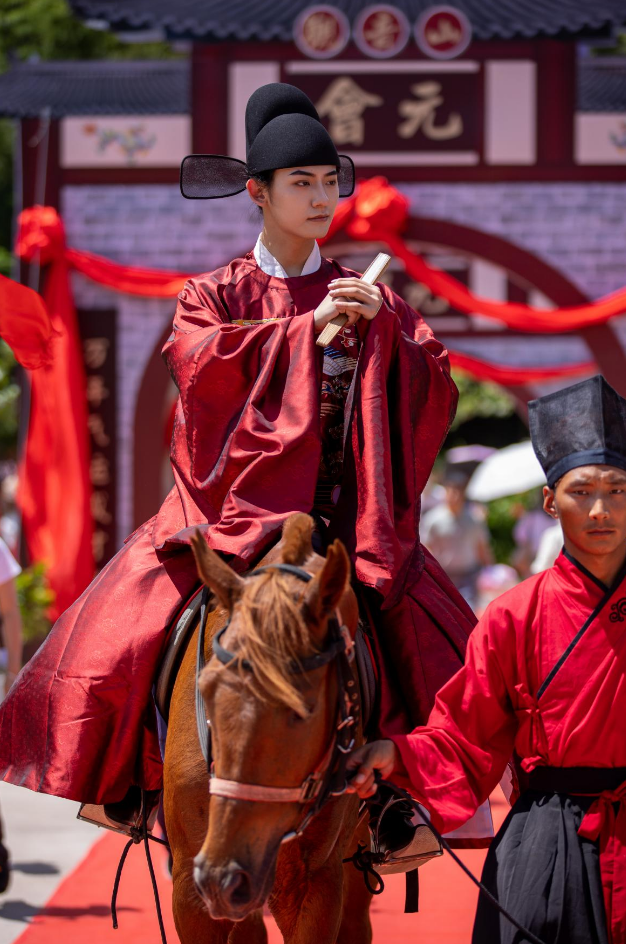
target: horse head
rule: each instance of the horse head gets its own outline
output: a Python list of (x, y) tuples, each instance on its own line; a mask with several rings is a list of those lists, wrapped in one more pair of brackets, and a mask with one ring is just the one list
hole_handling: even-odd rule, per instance
[(214, 646), (214, 654), (198, 681), (212, 733), (213, 785), (225, 784), (228, 789), (211, 790), (209, 825), (201, 851), (195, 859), (194, 879), (214, 919), (241, 920), (263, 904), (272, 889), (280, 843), (297, 833), (312, 802), (291, 798), (328, 761), (329, 749), (335, 742), (340, 685), (335, 659), (323, 656), (340, 647), (330, 636), (336, 611), (354, 639), (358, 617), (357, 603), (350, 585), (350, 562), (344, 546), (338, 540), (329, 546), (325, 559), (314, 553), (311, 542), (313, 522), (309, 516), (297, 513), (285, 523), (282, 541), (257, 572), (242, 578), (197, 535), (192, 543), (199, 573), (225, 612), (227, 626)]

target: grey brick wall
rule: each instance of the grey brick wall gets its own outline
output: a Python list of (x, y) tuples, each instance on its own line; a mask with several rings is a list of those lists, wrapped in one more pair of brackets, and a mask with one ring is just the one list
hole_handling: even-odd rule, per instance
[[(62, 212), (66, 227), (68, 245), (99, 254), (124, 264), (159, 268), (192, 273), (211, 270), (252, 248), (260, 227), (255, 211), (245, 193), (222, 203), (218, 201), (196, 202), (184, 200), (177, 186), (69, 186), (63, 190)], [(146, 367), (156, 345), (171, 321), (176, 303), (175, 299), (154, 299), (119, 294), (103, 288), (75, 273), (72, 278), (76, 303), (79, 307), (116, 308), (118, 312), (118, 406), (117, 425), (118, 447), (118, 538), (120, 543), (132, 528), (133, 433), (137, 393)]]
[[(626, 281), (626, 183), (490, 184), (407, 184), (400, 188), (410, 197), (413, 212), (421, 216), (439, 218), (471, 226), (502, 237), (537, 255), (560, 271), (593, 299), (622, 287)], [(62, 209), (69, 245), (88, 250), (128, 265), (141, 265), (192, 273), (210, 270), (251, 249), (260, 228), (259, 218), (245, 193), (225, 201), (184, 201), (176, 185), (119, 186), (67, 186), (62, 193)], [(159, 300), (117, 295), (74, 275), (74, 290), (78, 306), (118, 308), (119, 354), (118, 430), (119, 446), (118, 516), (120, 541), (132, 525), (132, 442), (136, 395), (149, 357), (172, 316), (176, 300)], [(586, 360), (584, 343), (574, 338), (566, 340), (567, 360)], [(467, 341), (463, 348), (480, 355), (480, 342)], [(502, 361), (508, 361), (505, 341), (492, 343), (502, 350)]]

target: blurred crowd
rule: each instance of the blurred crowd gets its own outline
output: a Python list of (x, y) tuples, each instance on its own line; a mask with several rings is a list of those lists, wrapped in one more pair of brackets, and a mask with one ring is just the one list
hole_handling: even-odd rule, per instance
[(489, 504), (468, 498), (468, 487), (478, 467), (494, 451), (481, 447), (464, 447), (450, 450), (444, 458), (444, 464), (432, 477), (422, 497), (421, 539), (424, 545), (437, 559), (462, 595), (479, 618), (491, 601), (527, 577), (552, 566), (562, 547), (563, 539), (561, 528), (543, 509), (543, 495), (541, 486), (536, 486), (521, 495), (511, 496), (506, 509), (510, 534), (509, 548), (495, 547), (494, 537), (489, 526)]

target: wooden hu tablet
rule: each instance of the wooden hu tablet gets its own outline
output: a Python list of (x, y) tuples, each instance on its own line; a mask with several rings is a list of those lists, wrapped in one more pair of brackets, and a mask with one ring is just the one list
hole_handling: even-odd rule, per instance
[[(368, 267), (361, 277), (364, 282), (373, 285), (379, 280), (386, 269), (391, 260), (390, 256), (384, 253), (379, 253)], [(316, 343), (319, 347), (324, 347), (331, 343), (335, 336), (348, 320), (346, 314), (340, 314), (327, 324), (318, 336)]]

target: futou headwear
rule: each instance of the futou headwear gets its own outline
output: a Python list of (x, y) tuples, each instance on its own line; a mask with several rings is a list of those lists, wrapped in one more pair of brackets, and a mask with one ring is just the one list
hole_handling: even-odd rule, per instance
[(548, 484), (551, 488), (568, 471), (586, 465), (609, 465), (626, 470), (626, 401), (599, 374), (589, 379), (530, 402), (528, 406), (531, 438), (536, 455), (546, 475)]
[(262, 173), (286, 167), (325, 165), (334, 165), (338, 167), (339, 192), (342, 197), (350, 196), (354, 189), (354, 164), (347, 155), (339, 155), (332, 139), (322, 123), (314, 106), (306, 94), (294, 86), (283, 83), (272, 83), (256, 89), (247, 103), (245, 120), (246, 134), (246, 162), (222, 155), (189, 155), (182, 160), (180, 183), (182, 196), (192, 199), (210, 199), (231, 196), (244, 190), (248, 179)]

